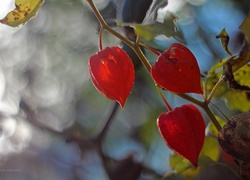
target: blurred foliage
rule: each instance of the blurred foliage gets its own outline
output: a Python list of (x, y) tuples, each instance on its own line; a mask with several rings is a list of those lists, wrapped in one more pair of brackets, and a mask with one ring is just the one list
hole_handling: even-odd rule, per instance
[(249, 31), (250, 27), (250, 13), (248, 16), (240, 26), (240, 28), (244, 33), (248, 41), (249, 43), (250, 41), (250, 35)]
[[(200, 154), (199, 158), (198, 167), (195, 167), (187, 160), (175, 153), (171, 156), (169, 163), (170, 163), (170, 166), (174, 171), (176, 175), (180, 174), (186, 179), (194, 179), (197, 175), (200, 172), (201, 168), (205, 168), (211, 164), (215, 163), (218, 159), (220, 154), (220, 150), (218, 142), (216, 138), (214, 137), (206, 137), (205, 140), (204, 145)], [(171, 174), (166, 176), (166, 179), (168, 179), (167, 176), (171, 176), (174, 174)]]
[(174, 37), (181, 42), (184, 41), (182, 32), (180, 31), (176, 25), (176, 21), (177, 17), (176, 18), (174, 14), (168, 12), (165, 16), (164, 19), (163, 23), (157, 21), (152, 24), (128, 24), (131, 26), (135, 29), (136, 34), (147, 41), (151, 41), (157, 36), (163, 34), (167, 37)]
[[(0, 109), (1, 114), (0, 119), (1, 132), (0, 139), (0, 179), (10, 180), (17, 179), (86, 179), (97, 180), (108, 179), (107, 175), (97, 152), (89, 141), (94, 135), (112, 107), (112, 103), (96, 92), (89, 79), (88, 64), (88, 58), (98, 50), (98, 23), (85, 0), (46, 0), (39, 10), (36, 18), (31, 19), (25, 26), (13, 28), (0, 24)], [(137, 71), (135, 85), (124, 110), (118, 110), (103, 144), (103, 149), (107, 162), (117, 169), (121, 166), (129, 165), (143, 169), (140, 179), (156, 179), (171, 171), (174, 163), (169, 166), (169, 157), (171, 153), (160, 136), (156, 126), (156, 119), (159, 113), (165, 111), (165, 106), (157, 95), (153, 83), (145, 70), (142, 68)], [(174, 13), (178, 19), (177, 23), (183, 33), (188, 46), (195, 55), (198, 60), (202, 73), (206, 74), (214, 64), (219, 63), (208, 73), (209, 79), (207, 83), (208, 90), (212, 88), (222, 73), (222, 65), (219, 61), (225, 62), (228, 58), (216, 37), (222, 29), (226, 28), (230, 41), (228, 45), (233, 54), (237, 53), (241, 48), (244, 37), (238, 27), (247, 16), (250, 4), (249, 0), (238, 1), (234, 0), (200, 0), (196, 1), (182, 0), (177, 3), (169, 2), (168, 10)], [(226, 83), (222, 83), (216, 92), (216, 97), (220, 96), (234, 98), (228, 105), (232, 108), (244, 111), (249, 111), (249, 93), (228, 89)], [(236, 178), (228, 168), (211, 164), (199, 170), (198, 179), (210, 179), (222, 176), (232, 178)], [(121, 1), (115, 0), (110, 4), (108, 0), (96, 0), (95, 2), (107, 21), (113, 21), (116, 17), (116, 9)], [(211, 160), (216, 161), (218, 157), (218, 145), (210, 140), (204, 153), (204, 161)], [(171, 43), (176, 42), (176, 39), (158, 35), (151, 41), (161, 50), (165, 50)], [(235, 79), (247, 84), (249, 66), (245, 66), (234, 73)], [(121, 42), (109, 34), (104, 32), (103, 38), (104, 46), (117, 45)], [(165, 94), (171, 99), (170, 103), (172, 107), (182, 104), (183, 100), (175, 97), (171, 94)], [(15, 7), (4, 2), (8, 9), (0, 10), (1, 19)], [(146, 55), (151, 63), (157, 58), (146, 50)], [(231, 109), (225, 108), (225, 114), (232, 113)], [(113, 27), (119, 32), (123, 33), (123, 28)], [(23, 108), (18, 105), (26, 103), (29, 108)], [(244, 26), (240, 28), (247, 33), (248, 26)], [(220, 102), (220, 108), (226, 107), (225, 103)], [(105, 9), (108, 5), (113, 8)], [(175, 157), (181, 161), (182, 157)]]

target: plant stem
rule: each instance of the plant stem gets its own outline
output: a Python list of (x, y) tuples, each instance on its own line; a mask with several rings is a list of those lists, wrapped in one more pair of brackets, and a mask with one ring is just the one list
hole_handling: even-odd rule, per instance
[(103, 152), (102, 147), (102, 141), (105, 137), (108, 131), (110, 124), (111, 124), (118, 109), (119, 105), (116, 101), (115, 103), (114, 101), (113, 106), (108, 114), (108, 115), (105, 119), (102, 125), (100, 126), (95, 134), (95, 136), (92, 140), (92, 141), (94, 144), (102, 162), (104, 168), (106, 172), (109, 177), (110, 180), (112, 178), (111, 173), (107, 160), (107, 158)]
[(208, 104), (206, 100), (203, 102), (200, 101), (186, 94), (179, 94), (177, 95), (199, 106), (205, 111), (209, 118), (212, 122), (218, 131), (220, 131), (222, 128), (220, 124), (218, 122), (211, 110), (208, 105), (209, 103)]
[(146, 48), (156, 55), (156, 56), (160, 56), (161, 53), (147, 45), (143, 43), (140, 43), (140, 45)]
[(201, 106), (208, 116), (218, 131), (220, 131), (222, 128), (220, 124), (218, 122), (210, 108), (205, 102), (203, 105), (204, 106)]
[(90, 5), (92, 10), (94, 13), (100, 24), (103, 28), (103, 29), (107, 30), (107, 31), (115, 36), (123, 42), (132, 48), (133, 48), (134, 44), (135, 43), (133, 43), (129, 40), (111, 28), (109, 27), (103, 18), (99, 11), (95, 5), (92, 0), (86, 0), (89, 4)]
[(140, 39), (141, 38), (137, 37), (137, 43), (135, 43), (131, 42), (131, 41), (120, 34), (108, 26), (107, 24), (98, 10), (92, 0), (85, 0), (88, 2), (92, 9), (94, 13), (102, 27), (102, 28), (106, 30), (110, 33), (115, 36), (119, 39), (124, 43), (128, 45), (129, 47), (133, 49), (139, 58), (142, 62), (143, 66), (144, 65), (148, 72), (150, 72), (151, 68), (151, 67), (150, 63), (149, 63), (141, 50), (139, 46)]
[(182, 97), (182, 98), (191, 102), (201, 107), (202, 107), (204, 103), (203, 102), (196, 99), (186, 94), (176, 94), (177, 96)]
[(165, 104), (168, 110), (168, 111), (172, 111), (172, 108), (171, 107), (164, 97), (159, 87), (156, 85), (156, 88), (158, 92)]
[(221, 76), (219, 80), (215, 85), (211, 91), (207, 99), (206, 98), (206, 103), (209, 104), (211, 100), (214, 95), (216, 90), (220, 84), (224, 81), (224, 76), (225, 75)]
[[(89, 4), (102, 27), (104, 29), (115, 36), (130, 47), (132, 48), (139, 58), (149, 73), (151, 72), (151, 64), (150, 64), (141, 50), (139, 45), (140, 43), (140, 37), (137, 37), (136, 42), (134, 43), (111, 28), (109, 27), (96, 7), (92, 0), (86, 0)], [(200, 101), (186, 94), (176, 94), (179, 96), (189, 101), (194, 103), (203, 108), (208, 115), (210, 119), (218, 130), (222, 129), (221, 128), (220, 124), (219, 124), (208, 105), (212, 98), (215, 90), (218, 85), (223, 81), (221, 79), (216, 85), (208, 98), (208, 99), (203, 102)]]
[(95, 134), (96, 134), (96, 138), (95, 136), (94, 141), (101, 142), (102, 140), (106, 135), (108, 131), (108, 129), (113, 120), (116, 113), (118, 109), (119, 105), (117, 102), (114, 102), (113, 106), (108, 114), (108, 115), (104, 121), (103, 122), (103, 123), (99, 128)]
[(150, 74), (151, 70), (151, 64), (150, 64), (145, 56), (141, 50), (139, 45), (140, 41), (140, 37), (138, 35), (136, 41), (136, 42), (132, 48), (139, 58), (144, 66)]
[(96, 142), (95, 145), (98, 155), (99, 153), (100, 159), (102, 164), (104, 169), (105, 169), (106, 172), (108, 177), (110, 178), (108, 179), (112, 179), (112, 176), (110, 168), (108, 162), (107, 162), (108, 160), (104, 153), (103, 152), (102, 146), (101, 142)]
[(99, 50), (102, 50), (103, 49), (102, 42), (102, 34), (104, 29), (103, 26), (100, 28), (99, 35)]

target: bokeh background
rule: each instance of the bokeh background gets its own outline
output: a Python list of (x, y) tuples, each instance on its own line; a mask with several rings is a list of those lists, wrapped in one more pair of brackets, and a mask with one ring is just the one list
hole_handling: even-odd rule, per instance
[[(114, 102), (108, 100), (97, 92), (91, 82), (88, 69), (88, 60), (90, 56), (98, 51), (98, 23), (85, 0), (46, 0), (36, 17), (23, 26), (15, 28), (0, 24), (0, 179), (7, 180), (34, 180), (43, 179), (52, 180), (56, 179), (65, 180), (104, 180), (108, 178), (97, 151), (89, 143), (70, 142), (66, 140), (72, 136), (79, 137), (87, 141), (93, 137), (113, 106)], [(165, 107), (155, 89), (154, 84), (145, 69), (141, 68), (137, 71), (135, 84), (124, 110), (119, 109), (114, 118), (107, 135), (103, 141), (103, 150), (106, 156), (117, 161), (133, 155), (133, 162), (141, 162), (147, 171), (140, 179), (156, 179), (171, 170), (168, 163), (171, 152), (161, 137), (156, 126), (156, 119), (160, 113), (166, 111)], [(238, 28), (249, 12), (250, 0), (169, 0), (169, 4), (166, 8), (159, 10), (159, 15), (169, 10), (177, 15), (179, 25), (184, 34), (187, 45), (197, 58), (202, 73), (206, 73), (215, 63), (227, 56), (220, 44), (219, 40), (214, 37), (225, 27), (230, 37), (230, 47), (233, 53), (238, 53), (243, 41), (243, 35)], [(121, 16), (120, 12), (115, 7), (120, 1), (99, 0), (95, 2), (108, 22), (114, 22), (115, 16)], [(0, 18), (4, 17), (14, 6), (14, 1), (0, 0)], [(159, 36), (154, 40), (158, 46), (164, 49), (177, 40), (163, 36)], [(103, 46), (119, 45), (120, 41), (104, 31), (103, 40)], [(166, 91), (165, 95), (173, 107), (187, 102)], [(215, 104), (219, 105), (223, 112), (229, 116), (234, 113), (225, 105), (223, 100), (215, 100)], [(151, 63), (155, 61), (156, 57), (146, 51), (146, 55)], [(122, 28), (115, 28), (119, 32), (123, 33)]]

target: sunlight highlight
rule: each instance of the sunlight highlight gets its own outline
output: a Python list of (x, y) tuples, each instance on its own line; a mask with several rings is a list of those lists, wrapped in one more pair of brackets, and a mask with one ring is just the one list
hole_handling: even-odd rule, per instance
[(0, 3), (1, 3), (0, 10), (0, 19), (4, 18), (8, 12), (14, 9), (15, 7), (15, 0), (1, 0)]

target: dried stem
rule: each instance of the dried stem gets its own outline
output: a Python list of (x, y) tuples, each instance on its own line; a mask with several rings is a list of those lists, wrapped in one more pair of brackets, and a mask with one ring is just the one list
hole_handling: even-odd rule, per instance
[(114, 102), (112, 107), (108, 113), (107, 117), (102, 122), (101, 126), (99, 126), (95, 134), (95, 136), (93, 140), (95, 146), (101, 160), (104, 168), (106, 172), (109, 177), (110, 180), (111, 178), (111, 172), (109, 167), (108, 160), (104, 153), (102, 149), (102, 141), (105, 137), (111, 124), (118, 109), (119, 105), (117, 102)]
[(20, 103), (20, 107), (25, 113), (27, 117), (27, 121), (35, 127), (36, 127), (42, 130), (43, 131), (47, 131), (47, 132), (62, 136), (64, 135), (63, 133), (51, 127), (47, 126), (47, 125), (42, 123), (37, 120), (36, 113), (24, 100), (21, 100)]
[(99, 142), (103, 141), (102, 140), (106, 135), (108, 131), (110, 124), (111, 124), (118, 109), (119, 105), (117, 102), (114, 102), (112, 107), (108, 114), (108, 115), (102, 122), (101, 126), (99, 126), (95, 134), (97, 135), (94, 137), (94, 141)]

